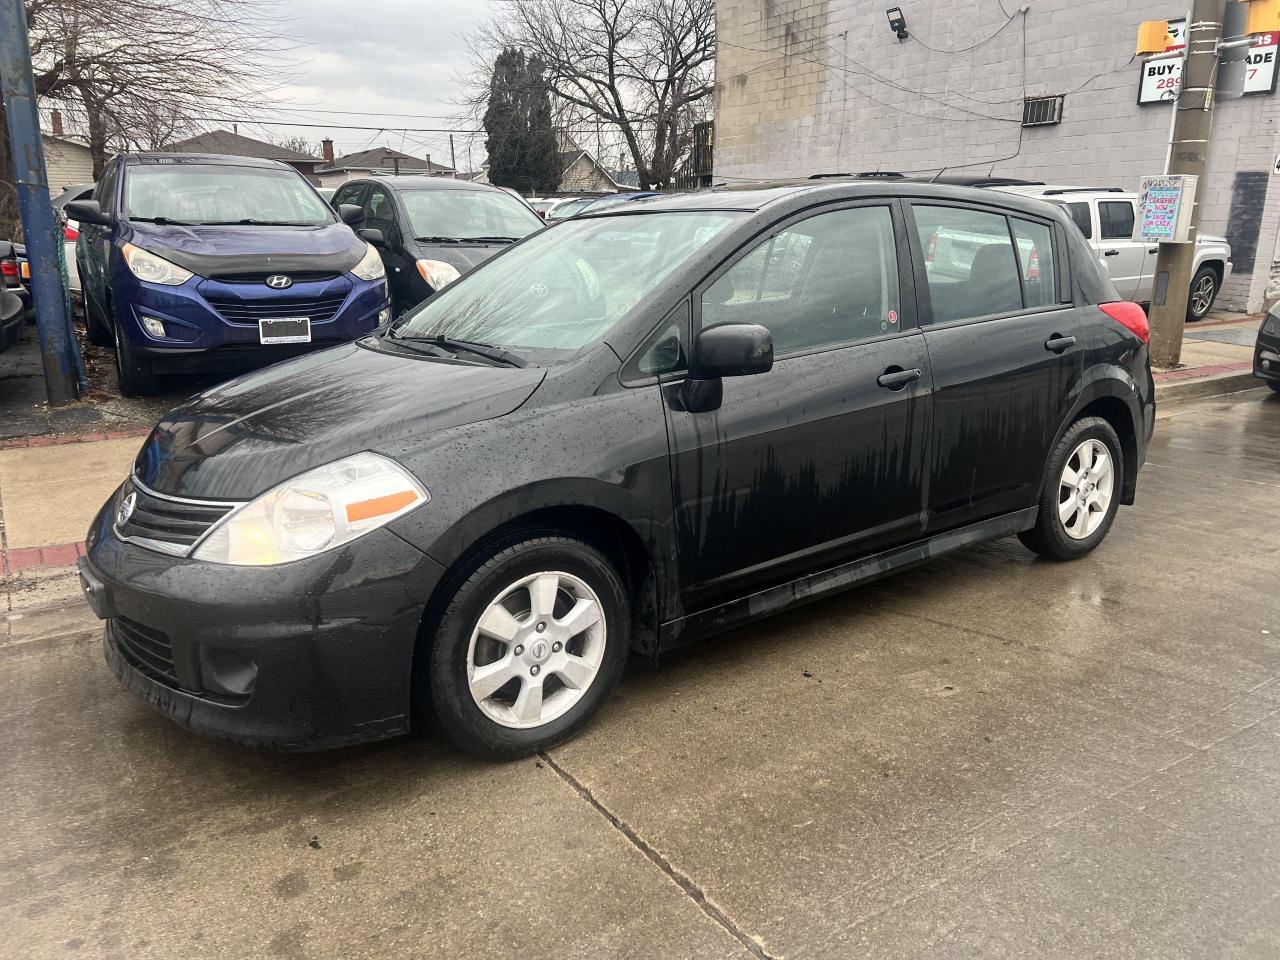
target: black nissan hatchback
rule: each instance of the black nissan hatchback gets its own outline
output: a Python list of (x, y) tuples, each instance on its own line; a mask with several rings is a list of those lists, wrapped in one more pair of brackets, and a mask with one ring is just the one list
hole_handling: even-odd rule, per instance
[(298, 750), (390, 737), (432, 720), (460, 746), (490, 758), (521, 755), (573, 735), (611, 693), (630, 651), (653, 657), (678, 645), (982, 540), (1017, 534), (1030, 549), (1059, 561), (1085, 556), (1106, 537), (1120, 504), (1131, 504), (1155, 418), (1144, 313), (1118, 297), (1087, 245), (1059, 207), (1011, 195), (921, 183), (828, 181), (666, 197), (565, 221), (509, 247), (377, 335), (288, 362), (210, 389), (169, 413), (146, 441), (128, 478), (95, 518), (81, 570), (88, 602), (105, 622), (105, 657), (122, 684), (189, 729), (246, 744)]

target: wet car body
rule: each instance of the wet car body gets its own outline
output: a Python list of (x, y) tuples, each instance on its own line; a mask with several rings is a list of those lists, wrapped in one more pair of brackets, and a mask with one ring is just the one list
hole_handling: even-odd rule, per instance
[(1255, 348), (1254, 361), (1254, 375), (1265, 382), (1275, 391), (1280, 392), (1280, 314), (1274, 306), (1260, 326)]
[[(1155, 417), (1146, 342), (1100, 311), (1116, 294), (1065, 215), (1037, 201), (917, 184), (809, 183), (659, 199), (572, 221), (711, 210), (731, 221), (601, 337), (562, 362), (518, 369), (407, 355), (382, 337), (334, 348), (216, 388), (169, 413), (145, 443), (130, 479), (104, 507), (90, 530), (82, 572), (90, 602), (105, 620), (107, 659), (124, 684), (180, 723), (201, 732), (259, 746), (312, 749), (408, 731), (420, 693), (414, 688), (453, 583), (478, 545), (512, 528), (569, 530), (617, 564), (633, 602), (629, 646), (649, 658), (720, 630), (951, 550), (1034, 527), (1049, 454), (1072, 422), (1091, 414), (1113, 424), (1128, 465), (1117, 499), (1131, 504)], [(873, 206), (893, 220), (902, 301), (891, 327), (852, 346), (788, 352), (765, 375), (700, 379), (687, 370), (649, 375), (636, 363), (669, 324), (689, 351), (701, 292), (761, 238), (821, 212)], [(268, 569), (216, 566), (147, 544), (135, 512), (144, 505), (144, 526), (171, 509), (220, 517), (307, 468), (370, 450), (400, 465), (429, 491), (430, 501), (346, 546)], [(932, 322), (922, 247), (909, 228), (913, 204), (957, 205), (1034, 219), (1054, 237), (1059, 303), (975, 323)], [(501, 269), (505, 253), (474, 276)]]

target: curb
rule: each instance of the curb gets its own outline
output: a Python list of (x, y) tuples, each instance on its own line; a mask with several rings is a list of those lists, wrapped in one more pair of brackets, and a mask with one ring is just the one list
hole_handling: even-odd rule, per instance
[(1246, 372), (1227, 373), (1214, 376), (1169, 380), (1156, 383), (1155, 398), (1157, 404), (1176, 402), (1235, 393), (1264, 386), (1263, 382), (1252, 374), (1251, 368)]
[(128, 429), (58, 436), (38, 435), (0, 439), (0, 450), (82, 443), (147, 436), (151, 431), (151, 427)]

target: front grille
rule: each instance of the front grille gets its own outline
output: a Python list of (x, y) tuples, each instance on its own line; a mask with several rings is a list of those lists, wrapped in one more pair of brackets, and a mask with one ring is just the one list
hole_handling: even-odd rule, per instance
[(314, 323), (324, 322), (332, 319), (338, 313), (346, 299), (346, 293), (318, 297), (298, 298), (274, 298), (259, 300), (252, 300), (223, 295), (206, 295), (207, 302), (230, 323), (255, 324), (261, 319), (307, 317)]
[(335, 279), (341, 274), (333, 271), (280, 271), (276, 270), (231, 274), (211, 274), (209, 279), (217, 280), (223, 283), (234, 284), (257, 284), (265, 286), (267, 276), (286, 275), (296, 284), (307, 282), (323, 282)]
[(133, 509), (122, 523), (118, 520), (121, 512), (117, 513), (117, 533), (124, 538), (137, 538), (174, 546), (173, 552), (183, 554), (209, 529), (238, 505), (233, 502), (195, 501), (158, 495), (131, 478), (125, 490), (125, 498), (134, 497)]
[(167, 635), (124, 617), (117, 617), (110, 620), (110, 627), (121, 652), (132, 665), (157, 681), (176, 688), (180, 686), (174, 660), (172, 647)]

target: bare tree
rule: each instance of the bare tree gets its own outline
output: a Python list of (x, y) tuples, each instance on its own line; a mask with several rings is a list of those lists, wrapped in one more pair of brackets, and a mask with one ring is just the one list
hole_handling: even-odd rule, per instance
[[(293, 46), (277, 31), (271, 0), (25, 0), (37, 95), (58, 104), (68, 119), (87, 132), (97, 176), (112, 147), (153, 147), (190, 132), (194, 121), (221, 108), (242, 108), (260, 99), (267, 88), (282, 78), (281, 54)], [(0, 135), (0, 179), (12, 181), (7, 132)], [(16, 219), (14, 211), (0, 209), (0, 221)], [(0, 107), (0, 131), (5, 127)]]
[(319, 151), (316, 145), (304, 136), (300, 135), (268, 134), (267, 138), (269, 142), (278, 147), (308, 156), (317, 156)]
[(636, 167), (641, 188), (670, 185), (681, 159), (689, 152), (692, 124), (708, 112), (714, 82), (715, 0), (510, 0), (502, 6), (502, 13), (470, 39), (473, 52), (491, 65), (494, 51), (512, 46), (543, 61), (559, 124), (566, 128), (603, 127), (616, 134)]

